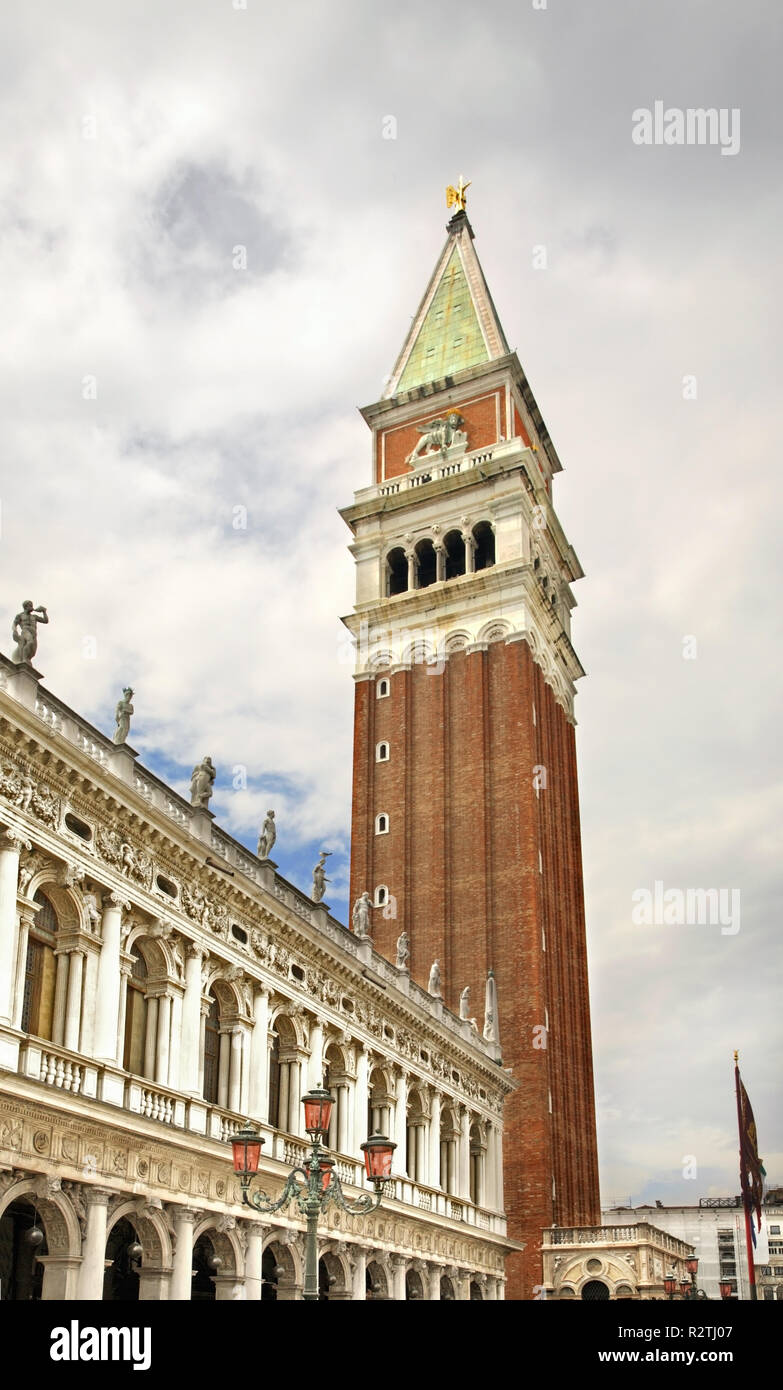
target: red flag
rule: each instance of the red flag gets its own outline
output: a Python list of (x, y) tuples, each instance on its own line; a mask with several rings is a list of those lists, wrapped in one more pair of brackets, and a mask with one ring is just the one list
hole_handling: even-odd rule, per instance
[[(747, 1210), (755, 1209), (759, 1231), (761, 1227), (761, 1204), (763, 1196), (763, 1181), (766, 1173), (758, 1153), (758, 1145), (756, 1127), (752, 1108), (745, 1088), (740, 1078), (738, 1066), (734, 1066), (737, 1089), (740, 1150), (740, 1177), (743, 1197)], [(756, 1237), (751, 1224), (754, 1246)]]

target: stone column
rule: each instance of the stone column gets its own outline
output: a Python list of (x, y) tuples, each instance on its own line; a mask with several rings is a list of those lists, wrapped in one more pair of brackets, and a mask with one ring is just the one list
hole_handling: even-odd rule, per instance
[(406, 1272), (407, 1262), (405, 1258), (401, 1256), (393, 1256), (391, 1260), (392, 1272), (392, 1291), (391, 1296), (394, 1301), (405, 1301), (406, 1297)]
[(81, 1257), (54, 1255), (36, 1257), (38, 1263), (44, 1267), (44, 1273), (41, 1297), (41, 1301), (74, 1301), (77, 1296), (78, 1281), (81, 1264)]
[(124, 1064), (125, 1026), (126, 1017), (128, 980), (131, 973), (131, 966), (129, 962), (123, 961), (120, 967), (120, 990), (116, 1047), (117, 1063), (121, 1068)]
[(443, 542), (435, 542), (434, 547), (436, 558), (436, 582), (445, 580), (446, 575), (445, 573), (446, 561), (445, 548)]
[(429, 1130), (429, 1154), (427, 1175), (422, 1180), (434, 1188), (442, 1186), (445, 1175), (440, 1173), (440, 1147), (442, 1095), (436, 1091), (432, 1093), (431, 1106), (431, 1116)]
[(254, 1017), (255, 1021), (251, 1037), (250, 1054), (250, 1071), (248, 1109), (250, 1114), (254, 1119), (266, 1122), (268, 1115), (268, 1039), (269, 993), (265, 987), (256, 986), (254, 990)]
[(80, 1040), (80, 1051), (88, 1057), (94, 1057), (95, 1024), (98, 994), (97, 986), (99, 962), (99, 952), (89, 947), (85, 953), (85, 959), (83, 985), (83, 1001)]
[(289, 1064), (289, 1132), (300, 1137), (303, 1135), (303, 1108), (300, 1103), (301, 1089), (301, 1069), (302, 1063), (298, 1055)]
[(397, 1146), (393, 1156), (392, 1172), (396, 1175), (407, 1176), (406, 1142), (407, 1138), (407, 1111), (408, 1077), (406, 1071), (401, 1071), (397, 1077), (393, 1132), (392, 1136)]
[(418, 1183), (428, 1185), (429, 1181), (427, 1155), (427, 1125), (422, 1121), (415, 1126), (415, 1150), (416, 1154), (415, 1173), (415, 1178)]
[(495, 1173), (494, 1178), (495, 1200), (495, 1208), (500, 1212), (504, 1211), (503, 1164), (502, 1141), (502, 1132), (500, 1128), (493, 1126), (493, 1131), (495, 1135)]
[(428, 1297), (430, 1301), (439, 1301), (441, 1297), (440, 1283), (442, 1270), (440, 1266), (431, 1264), (428, 1268)]
[[(29, 929), (33, 925), (38, 906), (32, 903), (26, 903), (19, 908), (19, 930), (16, 976), (12, 998), (13, 1028), (21, 1029), (24, 1000), (24, 987), (26, 971)], [(2, 981), (0, 981), (0, 991), (2, 988)]]
[(198, 1074), (197, 1095), (203, 1097), (204, 1087), (205, 1049), (206, 1019), (211, 1005), (209, 1000), (202, 997), (200, 1005), (199, 1041), (197, 1056)]
[(485, 1290), (485, 1296), (488, 1301), (498, 1299), (498, 1281), (493, 1277), (487, 1275)]
[(289, 1087), (291, 1063), (281, 1061), (279, 1067), (279, 1089), (277, 1127), (288, 1133), (289, 1119)]
[(191, 1297), (193, 1257), (193, 1228), (202, 1213), (192, 1208), (174, 1206), (171, 1210), (175, 1229), (176, 1239), (173, 1261), (173, 1267), (169, 1289), (169, 1299), (179, 1301), (189, 1301)]
[(349, 1086), (343, 1081), (337, 1088), (338, 1100), (338, 1127), (337, 1148), (339, 1152), (346, 1154), (353, 1151), (350, 1145), (349, 1128)]
[(31, 849), (30, 843), (10, 830), (5, 830), (0, 833), (0, 1021), (10, 1025), (13, 1017), (13, 990), (17, 957), (18, 937), (17, 902), (19, 862), (21, 848)]
[(180, 1046), (179, 1087), (191, 1096), (200, 1096), (198, 1081), (200, 1052), (200, 1020), (202, 951), (190, 941), (185, 948), (185, 990), (182, 1008), (182, 1022)]
[(85, 1301), (102, 1301), (103, 1297), (107, 1232), (107, 1214), (108, 1202), (112, 1194), (110, 1190), (100, 1188), (82, 1187), (82, 1195), (87, 1207), (87, 1219), (86, 1232), (83, 1240), (82, 1259), (78, 1282), (78, 1299)]
[(65, 1049), (78, 1052), (80, 1039), (84, 951), (78, 948), (69, 953), (68, 981), (64, 1039)]
[(169, 1075), (168, 1084), (171, 1089), (182, 1090), (180, 1073), (182, 1058), (182, 1034), (183, 992), (172, 985), (170, 1024)]
[(266, 1228), (258, 1221), (247, 1221), (245, 1225), (247, 1240), (245, 1259), (245, 1296), (247, 1301), (260, 1301), (262, 1294), (262, 1270), (263, 1244)]
[(229, 1087), (228, 1108), (237, 1114), (240, 1110), (241, 1098), (242, 1066), (242, 1031), (239, 1026), (235, 1026), (231, 1029), (230, 1042)]
[(367, 1251), (357, 1246), (351, 1246), (351, 1252), (353, 1260), (352, 1271), (352, 1300), (357, 1301), (366, 1301), (366, 1283)]
[(460, 1135), (458, 1143), (458, 1150), (457, 1193), (462, 1199), (470, 1200), (470, 1118), (467, 1108), (462, 1108), (460, 1115)]
[(322, 1086), (323, 1076), (324, 1028), (321, 1020), (315, 1019), (312, 1025), (310, 1033), (310, 1053), (307, 1083), (309, 1089)]
[(157, 1059), (155, 1071), (155, 1080), (158, 1085), (169, 1086), (169, 1066), (171, 1027), (171, 1006), (172, 1002), (170, 994), (162, 994), (158, 1000), (157, 1043)]
[(56, 967), (55, 995), (53, 1015), (53, 1034), (52, 1041), (57, 1046), (64, 1046), (66, 1006), (68, 987), (69, 963), (69, 956), (68, 951), (55, 947)]
[(229, 1105), (230, 1050), (231, 1044), (230, 1030), (226, 1027), (221, 1027), (219, 1034), (218, 1085), (218, 1105), (222, 1108), (227, 1109)]
[(366, 1133), (368, 1114), (369, 1086), (369, 1058), (366, 1050), (361, 1044), (357, 1044), (357, 1054), (356, 1077), (353, 1100), (353, 1128), (354, 1148), (358, 1153), (358, 1145), (368, 1137)]
[(123, 1061), (118, 1055), (121, 971), (120, 962), (122, 912), (130, 906), (120, 895), (112, 892), (104, 895), (101, 927), (102, 943), (98, 965), (94, 1049), (95, 1058), (100, 1061), (113, 1064)]
[(466, 531), (462, 533), (465, 547), (466, 574), (471, 574), (475, 572), (475, 541), (471, 531)]
[(147, 996), (145, 1048), (144, 1053), (144, 1076), (154, 1082), (156, 1071), (156, 1044), (158, 1017), (158, 996)]

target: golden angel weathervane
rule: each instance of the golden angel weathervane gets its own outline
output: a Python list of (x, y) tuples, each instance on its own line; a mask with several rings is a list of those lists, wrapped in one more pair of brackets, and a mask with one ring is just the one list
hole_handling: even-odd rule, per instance
[(449, 185), (446, 190), (446, 195), (447, 207), (456, 207), (457, 211), (465, 211), (466, 203), (466, 194), (467, 190), (471, 185), (471, 181), (465, 183), (461, 174), (458, 186), (456, 187)]

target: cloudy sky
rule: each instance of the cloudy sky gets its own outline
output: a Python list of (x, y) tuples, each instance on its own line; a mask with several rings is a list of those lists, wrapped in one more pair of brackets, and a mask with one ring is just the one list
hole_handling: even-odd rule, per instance
[[(572, 635), (587, 672), (577, 706), (603, 1200), (689, 1200), (738, 1190), (731, 1050), (738, 1046), (770, 1179), (783, 1182), (783, 1119), (780, 1102), (781, 988), (778, 572), (780, 287), (780, 25), (775, 1), (503, 0), (381, 4), (367, 0), (296, 0), (281, 9), (259, 0), (117, 0), (105, 3), (30, 3), (6, 11), (0, 87), (3, 317), (0, 381), (4, 422), (1, 569), (7, 625), (26, 596), (51, 608), (37, 662), (53, 692), (108, 731), (121, 685), (136, 687), (132, 741), (145, 762), (185, 791), (193, 763), (208, 751), (220, 770), (213, 806), (222, 824), (252, 847), (266, 807), (277, 808), (280, 871), (306, 887), (318, 848), (333, 849), (329, 902), (346, 913), (352, 705), (349, 650), (338, 618), (352, 607), (352, 565), (338, 508), (369, 480), (368, 433), (355, 408), (379, 397), (445, 236), (444, 185), (465, 174), (477, 247), (505, 329), (528, 374), (566, 470), (556, 481), (555, 506), (584, 566)], [(633, 924), (631, 894), (654, 885), (740, 890), (741, 928)], [(632, 112), (655, 105), (733, 109), (733, 147), (634, 144)]]

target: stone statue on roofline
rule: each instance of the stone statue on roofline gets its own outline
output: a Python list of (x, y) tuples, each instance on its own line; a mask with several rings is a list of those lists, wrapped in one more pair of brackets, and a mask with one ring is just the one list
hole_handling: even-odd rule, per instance
[(432, 965), (430, 972), (428, 986), (428, 993), (435, 998), (442, 998), (442, 986), (440, 966), (439, 961), (435, 960)]
[(130, 687), (125, 687), (121, 698), (117, 704), (115, 712), (116, 729), (113, 738), (113, 744), (120, 745), (125, 743), (130, 729), (130, 721), (134, 711), (132, 703), (132, 699), (134, 692)]
[(267, 859), (275, 842), (277, 835), (274, 810), (270, 809), (268, 811), (261, 830), (259, 836), (257, 848), (257, 856), (261, 859)]
[(399, 970), (409, 970), (408, 964), (410, 957), (409, 940), (407, 932), (403, 931), (397, 939), (396, 948), (396, 968)]
[(352, 931), (359, 940), (370, 939), (370, 921), (371, 901), (369, 893), (365, 891), (355, 902), (352, 914)]
[(216, 774), (216, 770), (209, 756), (205, 756), (199, 764), (194, 767), (191, 779), (191, 805), (196, 808), (207, 809), (209, 800), (212, 795)]
[(313, 871), (313, 884), (311, 896), (312, 900), (319, 903), (324, 897), (326, 889), (326, 884), (331, 881), (325, 874), (325, 859), (330, 856), (332, 852), (321, 851), (319, 854), (319, 861)]
[(12, 661), (18, 664), (31, 663), (37, 652), (37, 627), (39, 623), (46, 625), (49, 621), (46, 607), (42, 605), (34, 606), (33, 601), (27, 600), (23, 602), (22, 611), (15, 616), (12, 627), (12, 639), (17, 643), (12, 656)]
[(469, 1014), (471, 990), (469, 986), (466, 986), (461, 993), (459, 1004), (459, 1016), (461, 1020), (469, 1021)]

